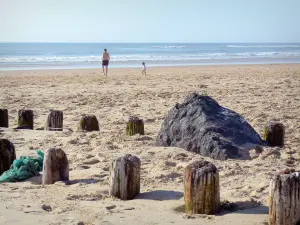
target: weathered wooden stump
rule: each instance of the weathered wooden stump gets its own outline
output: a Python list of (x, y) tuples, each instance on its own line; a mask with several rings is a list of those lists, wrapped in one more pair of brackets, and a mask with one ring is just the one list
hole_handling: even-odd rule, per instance
[(0, 109), (0, 127), (7, 127), (8, 129), (8, 110), (6, 109)]
[(136, 195), (140, 193), (140, 169), (141, 163), (138, 157), (127, 154), (126, 156), (120, 157), (111, 163), (110, 170), (110, 192), (109, 190), (110, 195), (114, 196), (123, 200), (129, 200), (133, 199)]
[(212, 215), (218, 213), (220, 208), (220, 201), (219, 178), (219, 174), (217, 169), (215, 165), (209, 162), (205, 161), (197, 161), (187, 166), (184, 171), (184, 188), (185, 210), (186, 214), (207, 214)]
[(139, 117), (130, 117), (128, 123), (127, 121), (126, 130), (126, 135), (132, 136), (133, 135), (137, 134), (144, 135), (144, 124), (143, 120), (138, 118)]
[(45, 126), (45, 130), (52, 131), (62, 131), (63, 129), (63, 112), (58, 110), (54, 110), (50, 112), (47, 118), (47, 120)]
[(14, 146), (9, 140), (5, 139), (0, 139), (0, 175), (7, 170), (10, 169), (11, 165), (12, 165), (14, 160), (16, 159), (16, 155)]
[(269, 123), (265, 126), (264, 131), (264, 135), (263, 139), (267, 141), (270, 146), (276, 146), (283, 147), (284, 143), (284, 138), (285, 132), (284, 125), (281, 123), (274, 121), (270, 120), (272, 121), (267, 122)]
[(53, 184), (58, 181), (68, 181), (69, 179), (69, 166), (67, 156), (63, 150), (54, 148), (51, 148), (46, 151), (44, 158), (43, 165), (43, 171), (42, 184), (46, 185), (47, 184)]
[(271, 181), (270, 186), (269, 211), (269, 225), (296, 225), (300, 224), (300, 172), (294, 172), (288, 169), (276, 174)]
[(78, 130), (85, 131), (99, 131), (99, 124), (97, 119), (96, 116), (92, 115), (83, 115), (79, 122), (78, 126)]
[(33, 127), (34, 115), (32, 110), (19, 110), (18, 115), (18, 129), (33, 129)]

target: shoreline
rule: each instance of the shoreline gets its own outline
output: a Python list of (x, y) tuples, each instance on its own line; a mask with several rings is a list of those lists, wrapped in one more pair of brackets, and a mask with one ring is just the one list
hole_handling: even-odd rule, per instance
[[(292, 59), (293, 58), (284, 58), (275, 60), (271, 58), (255, 59), (250, 60), (245, 58), (246, 59), (237, 59), (232, 61), (224, 60), (218, 60), (214, 59), (199, 61), (183, 63), (165, 62), (159, 62), (153, 63), (151, 60), (149, 63), (146, 59), (146, 68), (169, 67), (183, 67), (206, 66), (213, 66), (226, 65), (230, 66), (239, 65), (258, 65), (281, 64), (300, 64), (300, 59), (296, 58)], [(93, 69), (102, 68), (101, 62), (97, 63), (83, 64), (68, 64), (70, 65), (62, 64), (63, 65), (55, 64), (35, 64), (19, 65), (17, 64), (13, 66), (9, 64), (0, 63), (0, 71), (16, 71), (49, 70), (62, 70)], [(132, 64), (118, 63), (110, 62), (109, 69), (128, 69), (141, 68), (141, 61), (137, 61)]]
[[(246, 64), (227, 64), (205, 65), (186, 65), (164, 66), (159, 66), (147, 67), (147, 72), (154, 70), (155, 71), (161, 70), (178, 69), (189, 69), (194, 68), (198, 69), (209, 68), (225, 68), (252, 67), (263, 66), (261, 67), (268, 66), (299, 66), (300, 62), (298, 63), (280, 63)], [(40, 73), (37, 75), (41, 75), (40, 72), (51, 73), (52, 76), (54, 72), (62, 72), (66, 73), (70, 72), (83, 71), (87, 72), (100, 71), (101, 75), (102, 73), (102, 67), (98, 67), (100, 68), (64, 68), (42, 69), (33, 69), (7, 70), (1, 70), (1, 67), (0, 70), (0, 76), (4, 76), (7, 74), (11, 75), (13, 74), (17, 76), (18, 76), (19, 73)], [(117, 72), (126, 70), (129, 71), (139, 71), (143, 69), (140, 67), (125, 67), (123, 68), (108, 68), (108, 74), (111, 74), (111, 72)]]

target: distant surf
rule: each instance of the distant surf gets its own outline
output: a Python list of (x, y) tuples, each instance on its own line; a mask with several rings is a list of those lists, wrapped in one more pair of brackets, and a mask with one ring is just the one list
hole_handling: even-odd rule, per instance
[(169, 48), (185, 48), (188, 47), (183, 45), (179, 46), (173, 45), (168, 45), (166, 46), (150, 46), (153, 48), (166, 48), (164, 49)]
[(163, 43), (111, 43), (107, 44), (103, 43), (0, 43), (0, 70), (31, 69), (71, 68), (97, 68), (101, 67), (102, 52), (105, 47), (110, 52), (111, 58), (110, 67), (140, 67), (142, 62), (145, 61), (147, 66), (161, 66), (192, 65), (227, 64), (238, 64), (285, 63), (300, 63), (300, 43), (282, 43), (278, 44), (270, 43), (242, 43), (244, 44), (230, 43), (217, 44), (211, 43)]
[(227, 45), (228, 48), (299, 48), (300, 50), (300, 45)]

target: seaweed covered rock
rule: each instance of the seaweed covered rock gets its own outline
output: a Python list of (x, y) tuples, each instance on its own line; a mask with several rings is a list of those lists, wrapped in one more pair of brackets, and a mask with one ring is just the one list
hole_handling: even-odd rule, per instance
[(126, 135), (131, 136), (137, 134), (144, 135), (144, 124), (143, 120), (138, 118), (139, 117), (131, 116), (128, 121), (126, 127)]
[(161, 146), (171, 146), (180, 147), (192, 152), (194, 152), (216, 159), (224, 160), (230, 158), (249, 159), (249, 151), (243, 146), (256, 145), (262, 145), (264, 143), (260, 137), (247, 121), (243, 117), (231, 110), (221, 106), (212, 98), (208, 96), (204, 96), (194, 93), (189, 95), (182, 104), (176, 104), (169, 112), (162, 125), (156, 140), (156, 145)]
[(83, 115), (79, 122), (78, 126), (78, 130), (83, 131), (99, 131), (99, 124), (97, 119), (95, 115)]
[(34, 119), (34, 114), (32, 110), (19, 110), (18, 113), (18, 125), (17, 129), (33, 129)]
[(268, 122), (268, 123), (264, 128), (264, 140), (266, 140), (269, 145), (273, 147), (276, 146), (282, 147), (284, 146), (284, 142), (285, 130), (284, 126), (282, 123), (272, 120)]

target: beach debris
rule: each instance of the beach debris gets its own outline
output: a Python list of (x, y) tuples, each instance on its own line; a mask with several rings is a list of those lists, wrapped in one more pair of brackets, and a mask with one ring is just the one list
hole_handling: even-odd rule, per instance
[(284, 145), (284, 141), (285, 129), (283, 124), (274, 120), (270, 120), (264, 128), (263, 134), (263, 138), (269, 145), (273, 147), (274, 146), (283, 147)]
[(49, 114), (47, 118), (45, 126), (45, 130), (52, 131), (62, 131), (63, 129), (63, 112), (58, 110), (52, 110)]
[(79, 122), (78, 126), (78, 130), (85, 131), (99, 131), (99, 124), (97, 119), (95, 115), (91, 115), (91, 114), (89, 115), (83, 115)]
[(0, 127), (4, 127), (8, 128), (9, 121), (8, 120), (8, 110), (6, 109), (0, 109)]
[(16, 155), (14, 145), (7, 139), (0, 139), (0, 175), (4, 172), (10, 169), (11, 165), (12, 165), (14, 160), (16, 159)]
[(58, 181), (68, 181), (69, 179), (69, 165), (68, 161), (67, 156), (64, 151), (58, 148), (49, 148), (45, 153), (45, 155), (43, 165), (43, 171), (42, 184), (44, 185), (49, 184), (53, 184)]
[(220, 208), (220, 197), (219, 178), (219, 174), (217, 169), (215, 165), (209, 162), (203, 160), (201, 161), (197, 161), (187, 166), (184, 171), (184, 191), (185, 209), (185, 213), (190, 215), (193, 214), (204, 214), (213, 215), (219, 212)]
[(299, 196), (300, 190), (300, 172), (296, 172), (290, 169), (286, 169), (281, 171), (275, 175), (271, 181), (270, 185), (269, 212), (269, 225), (282, 225), (299, 224), (300, 220), (300, 194)]
[(109, 183), (110, 185), (109, 190), (109, 194), (118, 198), (122, 200), (129, 200), (133, 199), (136, 195), (140, 193), (140, 172), (141, 162), (139, 158), (130, 154), (126, 154), (126, 155), (118, 158), (111, 163), (110, 168), (110, 176)]
[(131, 136), (137, 134), (144, 135), (144, 124), (143, 120), (135, 116), (131, 116), (130, 118), (129, 116), (129, 121), (127, 122), (126, 129), (126, 135)]
[(18, 125), (17, 129), (33, 129), (34, 119), (34, 115), (32, 110), (19, 110), (18, 113)]
[(204, 156), (208, 156), (215, 159), (225, 160), (229, 158), (240, 159), (250, 159), (249, 150), (243, 146), (252, 145), (263, 145), (263, 142), (259, 135), (242, 116), (231, 110), (221, 106), (212, 98), (208, 96), (204, 96), (194, 93), (188, 96), (182, 104), (177, 103), (169, 112), (162, 125), (156, 140), (156, 145), (161, 146), (173, 146), (183, 148), (189, 151), (198, 153)]
[(37, 158), (33, 158), (28, 156), (22, 156), (18, 159), (13, 160), (13, 162), (9, 169), (2, 174), (0, 178), (0, 182), (15, 182), (22, 181), (35, 176), (38, 176), (43, 167), (43, 163), (44, 153), (39, 150), (36, 151), (38, 157)]

